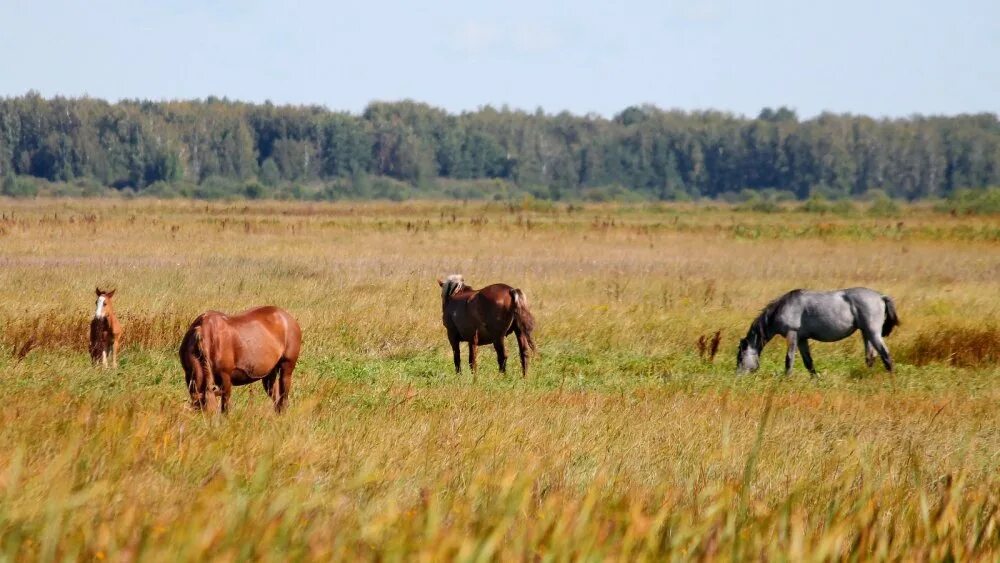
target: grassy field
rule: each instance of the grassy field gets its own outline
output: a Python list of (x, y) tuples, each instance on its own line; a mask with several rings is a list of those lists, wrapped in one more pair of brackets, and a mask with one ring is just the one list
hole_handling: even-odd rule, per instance
[[(926, 559), (995, 560), (1000, 557), (1000, 226), (997, 217), (955, 217), (918, 206), (877, 214), (753, 213), (705, 205), (572, 207), (568, 205), (220, 203), (133, 200), (0, 200), (0, 560), (393, 559)], [(209, 308), (233, 312), (268, 302), (287, 308), (303, 325), (304, 345), (287, 414), (275, 417), (260, 385), (236, 388), (230, 417), (207, 417), (189, 410), (176, 348), (195, 315)], [(904, 324), (886, 341), (898, 363), (895, 375), (864, 367), (861, 337), (812, 347), (820, 378), (810, 379), (799, 361), (792, 378), (782, 378), (784, 343), (779, 337), (765, 350), (762, 369), (752, 377), (734, 377), (735, 345), (765, 302), (794, 287), (832, 288), (866, 285), (893, 296)], [(523, 288), (540, 325), (530, 378), (522, 378), (515, 361), (506, 377), (499, 376), (492, 348), (481, 350), (479, 374), (454, 374), (442, 323), (437, 276), (459, 271), (473, 287), (501, 281)], [(95, 285), (117, 288), (116, 308), (125, 332), (120, 369), (111, 372), (90, 367), (85, 341)], [(699, 353), (697, 341), (722, 331), (718, 357)]]

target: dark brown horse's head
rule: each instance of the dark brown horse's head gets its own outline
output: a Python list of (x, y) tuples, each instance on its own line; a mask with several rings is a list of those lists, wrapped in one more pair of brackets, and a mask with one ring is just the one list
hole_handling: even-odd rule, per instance
[(442, 296), (443, 300), (446, 300), (466, 286), (464, 278), (461, 274), (452, 274), (440, 279), (439, 277), (438, 282), (442, 289)]
[(96, 306), (94, 318), (101, 319), (110, 315), (112, 311), (112, 303), (116, 290), (104, 291), (97, 287), (95, 288), (96, 298)]

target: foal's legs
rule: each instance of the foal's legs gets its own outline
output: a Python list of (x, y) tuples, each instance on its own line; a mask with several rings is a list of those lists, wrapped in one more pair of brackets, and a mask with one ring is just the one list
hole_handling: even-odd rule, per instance
[(798, 342), (797, 331), (791, 331), (786, 334), (788, 345), (785, 364), (785, 376), (791, 376), (793, 365)]
[(117, 369), (118, 367), (118, 358), (119, 342), (117, 338), (112, 341), (112, 355), (111, 353), (112, 361), (112, 366)]
[(498, 338), (494, 343), (494, 347), (497, 354), (497, 358), (499, 367), (499, 371), (503, 374), (507, 373), (506, 372), (506, 366), (507, 356), (505, 347), (505, 343), (503, 338)]
[(804, 338), (798, 338), (798, 347), (801, 352), (804, 365), (812, 376), (815, 376), (817, 373), (814, 367), (808, 342), (808, 339)]

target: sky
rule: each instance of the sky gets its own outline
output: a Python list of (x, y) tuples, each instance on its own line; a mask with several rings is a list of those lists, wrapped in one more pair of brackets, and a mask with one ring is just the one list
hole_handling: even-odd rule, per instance
[(222, 97), (247, 101), (319, 105), (358, 113), (370, 102), (412, 99), (457, 112), (489, 105), (550, 112), (595, 113), (610, 117), (629, 106), (646, 103), (685, 110), (715, 109), (754, 117), (764, 107), (789, 106), (806, 118), (826, 111), (896, 117), (913, 115), (1000, 112), (1000, 1), (827, 0), (527, 1), (376, 1), (355, 2), (223, 0), (0, 0), (0, 96), (17, 96), (34, 89), (44, 96), (87, 96), (113, 100), (136, 98), (157, 100)]

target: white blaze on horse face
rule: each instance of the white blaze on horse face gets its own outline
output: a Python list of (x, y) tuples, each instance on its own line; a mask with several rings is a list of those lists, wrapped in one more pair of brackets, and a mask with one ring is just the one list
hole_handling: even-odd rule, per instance
[(98, 297), (96, 307), (94, 318), (100, 319), (104, 317), (105, 313), (105, 305), (106, 299), (103, 295)]

